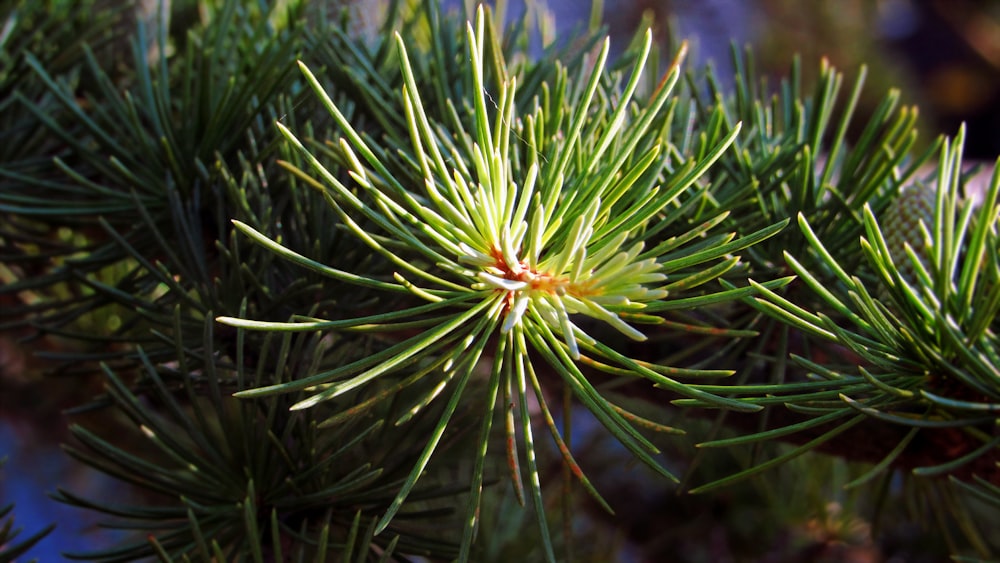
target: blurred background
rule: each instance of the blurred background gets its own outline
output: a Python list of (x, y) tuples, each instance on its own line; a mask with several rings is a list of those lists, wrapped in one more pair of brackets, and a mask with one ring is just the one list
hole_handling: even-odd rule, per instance
[[(731, 74), (730, 45), (753, 46), (758, 72), (776, 85), (789, 70), (794, 54), (800, 54), (805, 79), (811, 78), (824, 58), (853, 80), (862, 64), (869, 70), (862, 108), (874, 106), (891, 87), (902, 91), (902, 103), (919, 105), (925, 142), (939, 134), (954, 134), (962, 122), (967, 125), (966, 156), (973, 160), (992, 162), (1000, 153), (1000, 0), (605, 0), (602, 13), (613, 42), (628, 40), (643, 21), (651, 21), (662, 42), (691, 40), (695, 65), (712, 64), (724, 82)], [(709, 539), (708, 545), (687, 545), (684, 560), (722, 561), (743, 560), (792, 561), (936, 561), (939, 546), (922, 546), (918, 529), (904, 520), (876, 541), (867, 522), (858, 519), (845, 507), (858, 500), (838, 497), (838, 485), (848, 480), (844, 467), (828, 466), (822, 482), (805, 485), (812, 488), (794, 503), (781, 501), (781, 489), (734, 488), (712, 498), (684, 499), (636, 474), (623, 481), (621, 468), (608, 467), (608, 479), (597, 487), (613, 498), (617, 490), (649, 500), (615, 524), (582, 518), (581, 530), (616, 525), (621, 557), (637, 561), (649, 560), (650, 553), (665, 553), (694, 538)], [(42, 561), (60, 560), (60, 552), (113, 539), (114, 533), (98, 532), (86, 515), (47, 499), (46, 494), (61, 484), (99, 496), (114, 496), (113, 482), (78, 464), (68, 464), (58, 445), (66, 436), (60, 412), (71, 405), (80, 389), (57, 390), (50, 383), (42, 401), (32, 372), (43, 369), (13, 334), (0, 335), (0, 455), (10, 459), (0, 472), (0, 505), (16, 503), (17, 524), (29, 534), (57, 521), (55, 532), (28, 554)], [(560, 32), (566, 36), (587, 25), (591, 4), (575, 0), (548, 0)], [(782, 529), (763, 530), (755, 506), (783, 507), (788, 520)], [(190, 13), (191, 0), (174, 0), (171, 13)], [(185, 26), (185, 18), (173, 16), (172, 27)], [(604, 445), (596, 439), (591, 446), (597, 456)], [(845, 549), (823, 551), (834, 540)], [(449, 6), (459, 10), (463, 0), (447, 0)], [(793, 467), (781, 475), (797, 475)], [(639, 496), (628, 488), (643, 488)]]
[[(823, 57), (853, 80), (861, 64), (869, 67), (866, 94), (870, 104), (880, 99), (889, 88), (901, 89), (903, 103), (919, 105), (928, 139), (940, 133), (953, 135), (963, 121), (968, 127), (966, 153), (969, 158), (993, 161), (1000, 151), (1000, 0), (708, 0), (604, 0), (604, 19), (612, 37), (630, 38), (645, 17), (652, 17), (660, 39), (691, 40), (698, 64), (712, 63), (723, 79), (731, 74), (730, 45), (751, 46), (756, 56), (759, 73), (773, 78), (772, 85), (788, 73), (793, 55), (801, 55), (804, 76), (814, 73)], [(590, 4), (571, 0), (549, 0), (560, 29), (567, 30), (588, 20)]]

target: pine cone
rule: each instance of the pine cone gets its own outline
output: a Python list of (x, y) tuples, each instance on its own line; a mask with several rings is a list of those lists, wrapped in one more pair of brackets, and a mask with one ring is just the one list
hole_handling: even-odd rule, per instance
[[(881, 223), (881, 229), (894, 264), (903, 279), (912, 285), (916, 279), (915, 268), (904, 249), (905, 243), (911, 246), (925, 268), (929, 267), (929, 257), (927, 253), (927, 243), (919, 225), (922, 221), (927, 231), (933, 228), (936, 199), (936, 192), (934, 188), (921, 184), (913, 184), (902, 189), (899, 195), (888, 209), (884, 219)], [(880, 300), (888, 301), (887, 288), (883, 286), (879, 292)]]

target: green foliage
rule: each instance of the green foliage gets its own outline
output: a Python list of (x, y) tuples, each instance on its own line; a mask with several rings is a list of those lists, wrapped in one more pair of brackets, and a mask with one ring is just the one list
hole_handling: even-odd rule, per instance
[[(467, 116), (439, 125), (427, 116), (402, 39), (397, 35), (404, 78), (402, 98), (413, 153), (395, 149), (419, 179), (407, 182), (386, 166), (304, 66), (306, 77), (346, 135), (335, 145), (360, 194), (317, 160), (310, 160), (316, 179), (297, 167), (291, 172), (329, 192), (328, 201), (351, 231), (398, 269), (393, 282), (325, 266), (269, 240), (240, 222), (236, 225), (259, 243), (296, 262), (335, 279), (392, 294), (411, 294), (424, 303), (363, 317), (287, 324), (219, 319), (234, 326), (275, 331), (356, 330), (390, 334), (406, 329), (425, 329), (373, 356), (304, 378), (237, 394), (248, 398), (323, 386), (322, 390), (292, 408), (303, 409), (337, 397), (384, 376), (406, 375), (399, 388), (432, 376), (439, 383), (412, 407), (416, 414), (450, 386), (452, 395), (422, 458), (378, 528), (385, 528), (421, 474), (479, 364), (492, 363), (463, 548), (467, 554), (475, 535), (482, 471), (497, 400), (504, 389), (503, 404), (519, 404), (506, 415), (518, 418), (525, 454), (509, 451), (515, 487), (523, 481), (518, 463), (527, 463), (527, 474), (549, 560), (554, 559), (545, 523), (528, 404), (536, 401), (569, 465), (577, 467), (552, 419), (542, 388), (543, 369), (553, 371), (598, 420), (640, 459), (670, 477), (650, 455), (657, 452), (616, 405), (603, 398), (581, 370), (583, 364), (621, 377), (642, 378), (660, 387), (742, 411), (744, 405), (708, 395), (676, 382), (676, 376), (717, 377), (726, 372), (677, 368), (636, 361), (591, 335), (571, 314), (599, 320), (634, 341), (647, 339), (633, 324), (655, 325), (664, 321), (653, 313), (721, 301), (732, 296), (710, 292), (682, 302), (672, 297), (712, 281), (739, 263), (729, 255), (772, 235), (783, 226), (779, 223), (734, 240), (732, 234), (707, 236), (697, 244), (687, 244), (706, 233), (702, 226), (662, 241), (653, 238), (677, 217), (669, 211), (729, 145), (738, 128), (702, 157), (686, 160), (670, 171), (669, 146), (654, 122), (670, 118), (666, 104), (680, 70), (676, 61), (650, 100), (632, 102), (652, 43), (649, 33), (623, 88), (603, 74), (609, 45), (605, 42), (586, 84), (576, 84), (557, 74), (558, 84), (541, 83), (541, 89), (566, 93), (536, 103), (524, 117), (515, 112), (517, 79), (497, 57), (486, 58), (487, 25), (481, 8), (467, 38), (473, 99)], [(484, 88), (484, 68), (493, 68), (499, 79), (495, 95)], [(578, 468), (582, 485), (605, 505)], [(294, 145), (307, 150), (284, 126), (279, 126)], [(546, 368), (536, 367), (529, 354), (544, 357)], [(362, 228), (354, 217), (363, 218), (379, 230)], [(605, 90), (607, 84), (623, 90), (617, 98)], [(494, 335), (499, 339), (495, 351), (486, 347)], [(404, 186), (423, 185), (421, 192)]]
[[(863, 483), (884, 472), (920, 433), (952, 429), (949, 452), (932, 451), (912, 469), (914, 475), (928, 477), (944, 475), (994, 474), (999, 440), (995, 431), (1000, 389), (996, 362), (998, 349), (995, 331), (998, 308), (998, 220), (997, 191), (1000, 180), (995, 173), (984, 195), (962, 199), (961, 147), (962, 133), (953, 142), (944, 144), (932, 193), (936, 194), (930, 225), (918, 216), (912, 217), (923, 236), (904, 242), (901, 252), (892, 253), (874, 212), (867, 205), (862, 212), (866, 235), (860, 238), (860, 249), (878, 282), (867, 284), (839, 263), (801, 214), (798, 222), (815, 258), (833, 271), (839, 283), (823, 283), (789, 252), (784, 253), (789, 265), (826, 307), (812, 312), (763, 287), (755, 303), (764, 311), (820, 339), (836, 343), (849, 362), (820, 362), (797, 355), (791, 356), (814, 380), (796, 388), (774, 389), (774, 398), (824, 423), (838, 421), (838, 426), (823, 436), (825, 440), (861, 421), (863, 415), (892, 424), (913, 427), (896, 446), (884, 445), (886, 457), (853, 484)], [(979, 539), (980, 550), (988, 550)]]
[[(617, 506), (594, 476), (603, 454), (573, 439), (575, 425), (590, 421), (653, 474), (703, 493), (746, 479), (774, 498), (811, 462), (785, 463), (819, 449), (865, 465), (858, 473), (834, 475), (849, 499), (873, 489), (881, 502), (900, 503), (886, 488), (902, 470), (911, 511), (938, 525), (955, 556), (994, 556), (1000, 548), (988, 532), (997, 508), (1000, 272), (998, 174), (981, 195), (970, 195), (961, 153), (964, 135), (918, 145), (915, 113), (891, 91), (870, 116), (856, 115), (866, 71), (843, 93), (844, 76), (824, 62), (814, 88), (804, 86), (798, 61), (775, 91), (757, 78), (751, 54), (736, 51), (734, 86), (683, 65), (683, 49), (665, 66), (650, 33), (639, 33), (615, 61), (593, 27), (572, 41), (556, 41), (547, 12), (536, 4), (508, 25), (507, 5), (446, 15), (436, 2), (391, 2), (377, 34), (360, 35), (350, 12), (299, 3), (249, 4), (228, 0), (174, 8), (194, 23), (182, 34), (137, 26), (131, 63), (118, 65), (101, 44), (129, 35), (115, 13), (12, 1), (0, 8), (0, 327), (72, 344), (48, 355), (61, 372), (101, 378), (107, 390), (70, 413), (104, 416), (103, 422), (73, 424), (69, 455), (136, 488), (134, 500), (90, 499), (61, 487), (55, 499), (104, 514), (135, 535), (117, 546), (72, 557), (101, 560), (401, 560), (607, 559), (573, 546), (588, 506), (610, 514)], [(858, 519), (832, 508), (817, 520), (834, 534), (850, 535)], [(786, 504), (790, 513), (831, 492), (821, 486)], [(744, 463), (734, 468), (708, 452), (724, 448)], [(48, 529), (5, 549), (24, 551)], [(561, 507), (562, 533), (550, 524)]]
[[(733, 51), (736, 72), (731, 93), (722, 90), (719, 79), (708, 72), (704, 96), (694, 97), (699, 108), (699, 129), (711, 131), (741, 123), (743, 132), (734, 142), (734, 150), (725, 154), (713, 171), (714, 186), (707, 194), (714, 206), (731, 211), (731, 220), (744, 230), (801, 214), (817, 227), (816, 235), (826, 242), (845, 267), (853, 271), (864, 265), (852, 245), (863, 232), (862, 209), (866, 204), (878, 213), (933, 155), (934, 146), (919, 155), (912, 154), (917, 139), (915, 107), (900, 107), (900, 92), (891, 90), (862, 124), (854, 122), (867, 73), (862, 67), (846, 98), (841, 94), (845, 76), (824, 61), (811, 93), (803, 92), (800, 64), (797, 59), (777, 90), (771, 91), (765, 81), (757, 82), (752, 54)], [(808, 243), (794, 228), (747, 251), (760, 272), (782, 267), (775, 258), (785, 250), (796, 253)], [(822, 269), (822, 262), (808, 264), (811, 268)], [(700, 89), (692, 74), (693, 89)]]
[[(959, 476), (994, 476), (999, 443), (995, 435), (998, 392), (995, 343), (997, 230), (996, 178), (982, 194), (968, 193), (961, 155), (963, 132), (953, 141), (938, 142), (916, 158), (905, 158), (915, 136), (913, 110), (891, 118), (898, 94), (890, 94), (851, 148), (843, 140), (859, 90), (853, 90), (833, 144), (822, 162), (809, 162), (812, 147), (821, 145), (826, 133), (808, 124), (829, 122), (840, 77), (827, 67), (821, 78), (809, 118), (793, 128), (797, 141), (781, 143), (782, 123), (810, 108), (780, 103), (797, 88), (785, 85), (769, 107), (758, 102), (742, 115), (761, 132), (749, 138), (749, 149), (731, 155), (712, 200), (722, 199), (732, 178), (745, 178), (735, 185), (753, 185), (754, 196), (731, 196), (730, 201), (760, 208), (764, 217), (796, 215), (800, 228), (794, 233), (786, 232), (749, 250), (758, 270), (768, 273), (782, 266), (773, 259), (780, 254), (799, 281), (778, 292), (751, 281), (762, 296), (745, 300), (769, 319), (759, 330), (777, 336), (779, 353), (769, 365), (766, 386), (748, 376), (749, 383), (727, 386), (731, 393), (766, 396), (751, 401), (762, 406), (783, 405), (798, 414), (797, 422), (771, 427), (751, 435), (705, 442), (701, 447), (732, 447), (803, 433), (802, 445), (785, 454), (694, 490), (707, 491), (756, 474), (787, 459), (834, 442), (867, 416), (884, 423), (913, 428), (876, 447), (879, 462), (849, 485), (858, 486), (891, 475), (891, 468), (903, 466), (918, 477)], [(997, 549), (983, 534), (989, 528), (967, 516), (962, 488), (941, 494), (957, 500), (936, 509), (952, 513), (980, 555)], [(918, 170), (939, 148), (940, 156), (932, 182), (917, 180)], [(744, 98), (759, 99), (745, 82), (737, 82), (735, 105), (747, 108)], [(790, 149), (792, 170), (781, 169), (781, 149)], [(891, 217), (889, 231), (880, 228), (878, 215)], [(981, 497), (989, 497), (988, 488), (973, 489)], [(724, 386), (709, 386), (704, 390), (721, 393)], [(765, 354), (758, 342), (753, 354)]]
[[(435, 506), (434, 499), (451, 495), (447, 487), (417, 490), (386, 533), (357, 542), (358, 526), (386, 509), (407, 470), (407, 461), (419, 453), (412, 434), (420, 428), (387, 429), (382, 421), (400, 414), (387, 404), (364, 417), (354, 417), (333, 429), (320, 429), (316, 423), (323, 409), (304, 411), (288, 410), (295, 396), (249, 401), (233, 399), (231, 392), (290, 377), (316, 367), (303, 365), (319, 357), (316, 348), (345, 348), (345, 344), (313, 335), (275, 335), (262, 341), (259, 358), (249, 359), (246, 340), (240, 333), (234, 357), (203, 363), (179, 350), (176, 366), (155, 366), (140, 348), (148, 388), (137, 393), (106, 367), (109, 400), (125, 418), (117, 424), (113, 441), (76, 424), (71, 429), (78, 446), (66, 446), (69, 455), (162, 500), (147, 504), (126, 504), (86, 499), (60, 488), (55, 499), (114, 516), (114, 527), (143, 533), (132, 542), (98, 552), (71, 554), (72, 558), (106, 561), (129, 561), (153, 556), (207, 560), (280, 560), (335, 560), (349, 548), (367, 550), (360, 560), (369, 560), (382, 550), (453, 558), (454, 546), (428, 535), (434, 529), (421, 522), (446, 518), (449, 506)], [(215, 349), (211, 322), (205, 324), (203, 349)], [(169, 380), (182, 381), (182, 386), (167, 384)]]
[[(40, 128), (37, 120), (21, 107), (23, 100), (32, 100), (52, 114), (57, 114), (56, 106), (40, 82), (31, 79), (31, 70), (25, 55), (30, 54), (51, 72), (72, 76), (86, 47), (90, 45), (96, 48), (114, 37), (114, 25), (118, 15), (112, 10), (93, 10), (92, 1), (73, 6), (65, 2), (53, 1), (31, 2), (20, 0), (4, 0), (0, 5), (0, 120), (0, 163), (7, 165), (15, 163), (27, 168), (48, 164), (47, 153), (55, 148)], [(4, 187), (10, 187), (11, 183), (3, 182)]]
[(10, 324), (29, 322), (43, 333), (99, 342), (95, 353), (62, 358), (137, 363), (132, 346), (100, 350), (100, 344), (116, 340), (144, 346), (148, 356), (161, 361), (175, 353), (170, 334), (175, 307), (181, 307), (188, 334), (197, 334), (208, 310), (235, 313), (246, 300), (252, 312), (267, 318), (283, 318), (304, 306), (324, 306), (311, 279), (285, 271), (266, 254), (242, 247), (228, 235), (231, 218), (266, 226), (269, 233), (306, 246), (322, 256), (351, 256), (351, 251), (338, 247), (338, 237), (324, 235), (333, 214), (324, 210), (321, 196), (277, 171), (276, 159), (297, 160), (278, 139), (272, 122), (308, 120), (313, 108), (296, 101), (296, 82), (290, 78), (295, 62), (308, 48), (292, 25), (275, 30), (266, 17), (227, 1), (202, 28), (192, 29), (168, 60), (166, 27), (156, 30), (159, 58), (149, 63), (144, 31), (140, 25), (134, 61), (136, 74), (125, 84), (118, 84), (90, 53), (84, 57), (93, 88), (78, 96), (62, 77), (54, 77), (33, 55), (26, 55), (27, 63), (71, 125), (49, 118), (50, 109), (30, 100), (24, 104), (67, 148), (43, 174), (15, 177), (11, 187), (0, 194), (0, 207), (33, 221), (67, 229), (73, 234), (45, 253), (55, 267), (4, 286), (4, 294), (31, 293), (40, 296), (26, 307), (6, 309)]

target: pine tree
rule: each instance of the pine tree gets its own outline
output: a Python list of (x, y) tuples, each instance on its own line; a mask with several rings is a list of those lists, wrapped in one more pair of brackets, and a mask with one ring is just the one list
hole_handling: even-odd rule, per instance
[[(65, 486), (51, 494), (57, 501), (102, 514), (132, 535), (114, 547), (70, 556), (90, 560), (324, 560), (602, 561), (621, 555), (580, 539), (656, 528), (665, 543), (711, 545), (690, 522), (653, 512), (643, 495), (682, 491), (669, 505), (680, 513), (709, 515), (715, 502), (767, 503), (768, 513), (750, 523), (722, 519), (734, 539), (804, 521), (787, 550), (805, 558), (835, 557), (832, 545), (864, 541), (915, 514), (955, 558), (994, 558), (1000, 550), (991, 527), (1000, 506), (1000, 395), (998, 173), (974, 196), (962, 155), (964, 134), (919, 142), (916, 111), (891, 90), (863, 121), (856, 116), (865, 70), (843, 96), (844, 75), (824, 61), (808, 92), (798, 62), (776, 90), (757, 78), (752, 53), (735, 50), (732, 81), (685, 62), (687, 46), (659, 47), (645, 28), (615, 57), (597, 22), (571, 41), (557, 41), (545, 8), (533, 4), (509, 26), (506, 3), (444, 14), (437, 2), (394, 0), (374, 33), (370, 11), (318, 7), (306, 2), (245, 4), (234, 0), (170, 5), (171, 17), (132, 24), (131, 13), (10, 0), (0, 12), (0, 252), (0, 329), (35, 342), (55, 381), (74, 390), (66, 454), (133, 487), (128, 499), (90, 498)], [(11, 560), (45, 538), (49, 528), (14, 537), (15, 506), (2, 508), (0, 560)], [(126, 63), (109, 46), (132, 43)], [(639, 462), (623, 482), (622, 459)]]

